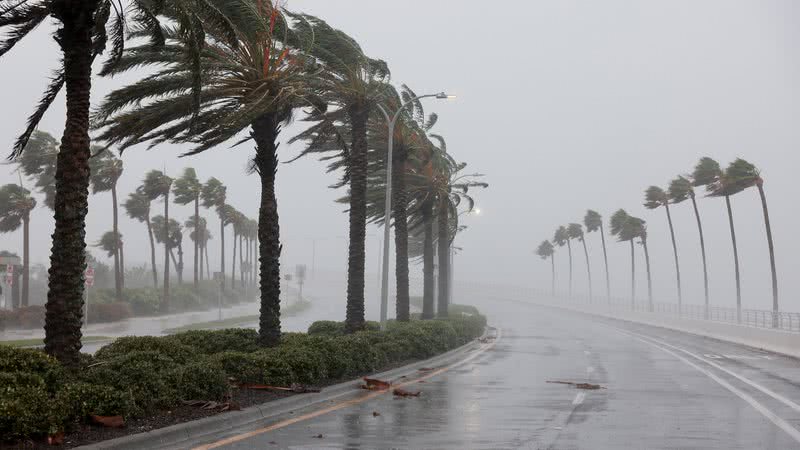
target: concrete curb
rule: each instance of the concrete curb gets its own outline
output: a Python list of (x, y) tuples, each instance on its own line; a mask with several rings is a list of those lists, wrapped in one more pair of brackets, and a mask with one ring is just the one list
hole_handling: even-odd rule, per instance
[[(324, 388), (320, 393), (301, 394), (249, 407), (239, 411), (227, 412), (201, 419), (178, 424), (146, 432), (126, 436), (83, 446), (77, 448), (85, 450), (118, 449), (147, 449), (186, 448), (208, 440), (210, 436), (226, 432), (231, 433), (297, 410), (336, 400), (345, 397), (357, 397), (365, 392), (354, 387), (361, 382), (362, 376), (355, 379)], [(419, 368), (451, 364), (459, 360), (467, 353), (480, 346), (477, 339), (462, 346), (431, 358), (380, 373), (364, 375), (371, 378), (392, 380), (417, 372)], [(482, 337), (488, 334), (488, 327)]]

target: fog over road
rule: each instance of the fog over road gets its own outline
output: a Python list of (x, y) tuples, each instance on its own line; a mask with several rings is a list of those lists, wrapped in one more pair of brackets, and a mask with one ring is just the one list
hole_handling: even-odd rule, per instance
[[(800, 362), (794, 359), (750, 348), (663, 329), (589, 317), (545, 307), (500, 301), (475, 302), (498, 328), (501, 335), (493, 347), (468, 362), (408, 388), (422, 391), (422, 397), (405, 399), (387, 394), (306, 420), (299, 420), (305, 411), (296, 412), (293, 423), (225, 445), (220, 448), (248, 449), (253, 448), (464, 448), (601, 449), (644, 448), (785, 449), (800, 448), (800, 406), (793, 402), (800, 397)], [(546, 381), (596, 382), (603, 390), (582, 390)], [(259, 426), (274, 425), (286, 417)]]

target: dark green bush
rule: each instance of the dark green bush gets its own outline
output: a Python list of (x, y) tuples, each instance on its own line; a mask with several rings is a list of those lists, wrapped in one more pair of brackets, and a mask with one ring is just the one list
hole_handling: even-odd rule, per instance
[(123, 290), (123, 297), (130, 305), (134, 315), (137, 316), (148, 316), (158, 314), (161, 302), (160, 291), (153, 288), (127, 288)]
[(273, 349), (259, 351), (255, 353), (257, 366), (259, 367), (261, 378), (261, 383), (276, 386), (288, 386), (297, 379), (292, 367), (284, 358), (277, 356)]
[(36, 349), (31, 349), (15, 348), (8, 346), (0, 345), (0, 372), (18, 372), (31, 373), (40, 376), (44, 381), (48, 388), (52, 390), (57, 388), (64, 378), (64, 370), (57, 361), (40, 350)]
[(221, 364), (208, 360), (203, 360), (186, 364), (176, 369), (175, 378), (177, 382), (178, 391), (178, 395), (181, 400), (207, 400), (220, 401), (229, 393), (229, 386), (226, 374)]
[(212, 355), (209, 359), (213, 362), (220, 365), (227, 377), (231, 378), (236, 382), (248, 384), (259, 384), (263, 382), (263, 376), (259, 360), (259, 356), (253, 353), (248, 353), (236, 351), (227, 351)]
[(194, 330), (180, 333), (164, 338), (167, 340), (173, 340), (185, 345), (194, 347), (207, 354), (213, 354), (225, 351), (256, 352), (259, 348), (257, 331), (252, 329), (223, 329), (221, 330)]
[(308, 345), (290, 345), (288, 346), (280, 346), (274, 349), (264, 350), (260, 352), (273, 358), (277, 361), (283, 361), (290, 367), (295, 376), (294, 381), (305, 384), (316, 384), (328, 377), (327, 372), (326, 359), (324, 354), (321, 350)]
[(95, 354), (95, 360), (103, 360), (139, 351), (156, 352), (169, 358), (175, 362), (181, 364), (185, 363), (193, 359), (197, 353), (197, 349), (191, 347), (172, 340), (169, 338), (150, 336), (129, 336), (118, 338), (113, 342), (102, 347)]
[(101, 303), (89, 303), (89, 321), (95, 323), (103, 323), (119, 321), (132, 317), (133, 313), (130, 305), (125, 302)]
[(32, 386), (0, 385), (0, 441), (10, 441), (47, 435), (54, 433), (62, 429), (65, 416), (65, 408), (57, 403), (51, 401), (48, 391), (43, 386)]
[(0, 386), (7, 386), (28, 387), (35, 388), (39, 387), (44, 389), (46, 386), (44, 379), (40, 375), (29, 372), (18, 372), (0, 372)]
[(308, 335), (320, 335), (335, 336), (344, 334), (345, 327), (344, 322), (328, 321), (315, 321), (309, 326), (308, 331)]
[(83, 422), (91, 415), (108, 416), (113, 416), (117, 415), (126, 416), (132, 411), (134, 402), (130, 394), (126, 391), (118, 390), (108, 386), (79, 382), (67, 383), (56, 395), (55, 402), (63, 406), (67, 414), (65, 418), (68, 424)]

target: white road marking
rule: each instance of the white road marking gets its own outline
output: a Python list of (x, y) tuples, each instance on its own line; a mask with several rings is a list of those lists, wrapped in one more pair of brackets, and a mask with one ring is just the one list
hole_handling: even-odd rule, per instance
[(774, 424), (792, 437), (796, 442), (800, 443), (800, 432), (784, 420), (750, 396), (708, 370), (696, 364), (667, 348), (645, 339), (643, 339), (634, 334), (619, 330), (627, 334), (644, 343), (659, 349), (666, 353), (671, 355), (693, 368), (704, 374), (749, 404)]
[(587, 395), (583, 392), (579, 392), (576, 396), (572, 403), (572, 405), (574, 405), (576, 406), (581, 404), (584, 400), (586, 396)]

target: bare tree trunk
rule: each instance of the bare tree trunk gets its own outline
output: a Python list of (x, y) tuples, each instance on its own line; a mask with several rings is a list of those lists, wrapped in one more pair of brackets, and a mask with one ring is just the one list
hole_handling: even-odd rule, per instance
[(121, 274), (123, 274), (122, 278), (123, 282), (122, 287), (125, 288), (124, 279), (125, 268), (124, 257), (124, 244), (121, 240), (119, 243), (118, 251), (119, 249), (120, 261), (120, 268)]
[(610, 278), (607, 253), (606, 244), (604, 234), (604, 228), (601, 221), (600, 228), (600, 232), (603, 251), (604, 261), (605, 267), (607, 298), (609, 304), (611, 300), (610, 289)]
[(164, 269), (163, 292), (163, 296), (161, 310), (165, 313), (169, 312), (170, 304), (170, 270), (169, 257), (170, 251), (168, 243), (169, 239), (169, 191), (167, 190), (164, 196), (164, 200), (165, 204), (164, 209), (164, 225), (165, 229), (164, 244), (165, 251), (164, 256)]
[(704, 318), (708, 320), (710, 307), (709, 296), (709, 286), (708, 279), (707, 262), (703, 229), (695, 196), (694, 191), (690, 191), (690, 196), (695, 214), (699, 233), (703, 268), (705, 305), (704, 310)]
[(634, 244), (633, 240), (630, 240), (631, 260), (631, 305), (633, 310), (635, 310), (636, 293), (635, 272), (635, 257)]
[(198, 271), (198, 265), (200, 258), (199, 252), (200, 248), (199, 243), (201, 235), (201, 228), (199, 217), (199, 204), (200, 198), (198, 193), (195, 198), (195, 214), (194, 218), (195, 234), (193, 260), (193, 286), (196, 293), (199, 289), (199, 280), (202, 270), (202, 266), (200, 266), (200, 271)]
[(778, 286), (776, 268), (773, 240), (766, 198), (763, 186), (763, 181), (760, 177), (757, 182), (757, 186), (761, 200), (763, 212), (770, 259), (773, 305), (773, 327), (777, 328), (779, 325), (778, 319), (779, 307)]
[(442, 204), (439, 209), (438, 220), (438, 233), (439, 279), (438, 302), (437, 315), (441, 318), (447, 318), (449, 315), (448, 308), (449, 288), (449, 265), (450, 247), (449, 224), (447, 200), (440, 201)]
[(571, 246), (570, 239), (567, 239), (568, 254), (569, 262), (569, 279), (568, 292), (568, 296), (571, 300), (572, 296), (573, 274), (573, 268), (572, 259)]
[(368, 166), (367, 149), (367, 123), (369, 116), (369, 109), (362, 105), (355, 105), (347, 109), (351, 124), (351, 149), (349, 159), (350, 186), (349, 233), (346, 318), (345, 323), (348, 333), (363, 329), (365, 325), (365, 278), (367, 199), (367, 170)]
[(422, 206), (422, 212), (424, 232), (423, 271), (423, 304), (422, 319), (432, 319), (434, 315), (434, 259), (433, 255), (434, 251), (433, 246), (433, 202), (429, 199), (424, 202)]
[(741, 292), (740, 275), (738, 251), (731, 205), (730, 196), (725, 196), (726, 204), (728, 213), (731, 236), (733, 248), (734, 256), (736, 291), (737, 299), (736, 297), (737, 313), (737, 322), (741, 323)]
[(238, 235), (234, 224), (232, 251), (233, 249), (232, 259), (231, 286), (234, 290), (236, 287), (236, 268), (237, 246), (237, 241)]
[(592, 297), (592, 279), (590, 265), (588, 250), (585, 240), (585, 238), (582, 238), (581, 241), (582, 242), (585, 255), (588, 279), (589, 293), (589, 300), (591, 303)]
[(151, 253), (151, 264), (154, 288), (158, 288), (158, 278), (156, 265), (155, 246), (154, 238), (152, 230), (152, 226), (150, 218), (149, 211), (146, 218), (146, 222), (150, 245)]
[(669, 207), (669, 203), (668, 202), (664, 204), (668, 221), (668, 222), (673, 250), (676, 273), (676, 278), (678, 298), (678, 310), (680, 316), (682, 313), (682, 294), (681, 277), (677, 247), (673, 224)]
[(115, 241), (117, 240), (114, 251), (114, 266), (115, 288), (115, 293), (117, 301), (122, 300), (122, 275), (120, 266), (119, 245), (119, 239), (120, 241), (118, 226), (118, 207), (116, 185), (115, 183), (111, 188), (112, 200), (113, 232)]
[(552, 281), (551, 294), (554, 298), (555, 296), (555, 281), (556, 283), (555, 271), (554, 254), (551, 254), (551, 258), (550, 256), (551, 262)]
[(23, 252), (22, 281), (21, 306), (25, 307), (29, 306), (29, 283), (30, 261), (30, 252), (29, 248), (30, 238), (29, 226), (30, 218), (30, 214), (28, 210), (23, 219)]
[(646, 240), (643, 240), (642, 243), (644, 251), (645, 257), (647, 277), (648, 287), (648, 298), (649, 310), (651, 313), (654, 309), (652, 289), (652, 285), (650, 264), (649, 253), (647, 244)]
[(221, 255), (220, 267), (221, 277), (221, 281), (222, 289), (224, 290), (226, 285), (225, 264), (225, 239), (224, 241), (225, 233), (225, 222), (223, 217), (220, 213), (220, 227)]
[[(408, 157), (408, 151), (402, 144), (395, 148), (392, 179), (393, 185), (392, 218), (394, 222), (395, 234), (395, 257), (396, 293), (396, 321), (410, 321), (409, 277), (408, 256), (408, 229), (407, 214), (408, 198), (406, 190), (406, 161)], [(386, 226), (391, 226), (387, 218)]]
[(206, 268), (206, 275), (207, 279), (211, 280), (210, 265), (209, 260), (208, 249), (207, 245), (204, 245), (205, 264)]

